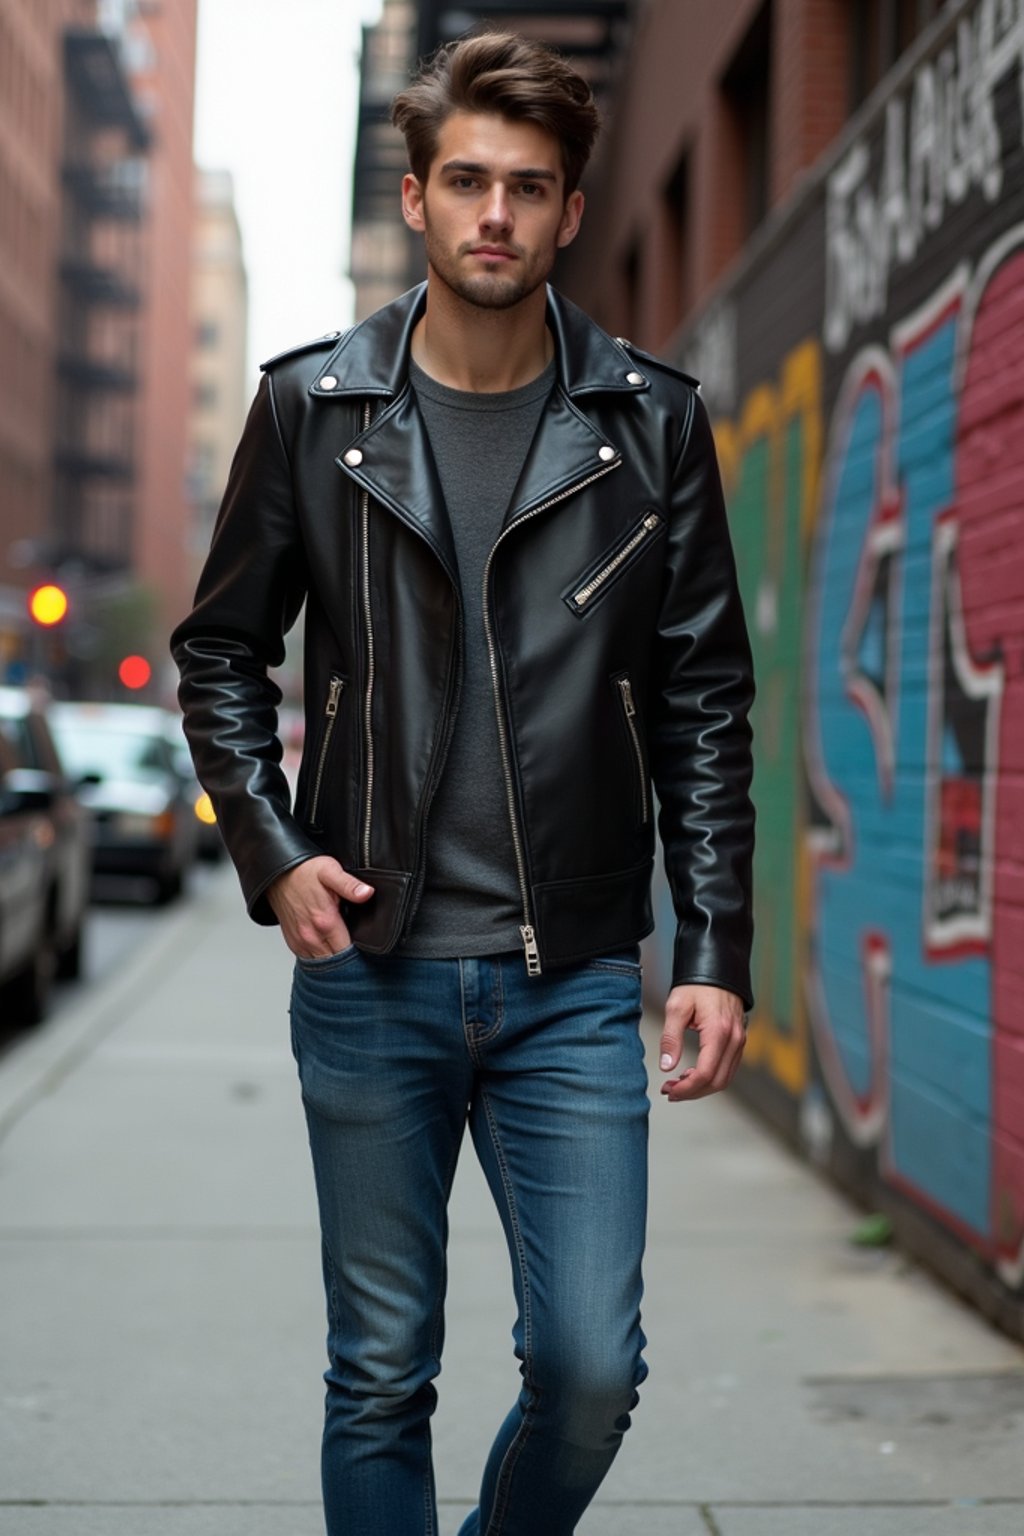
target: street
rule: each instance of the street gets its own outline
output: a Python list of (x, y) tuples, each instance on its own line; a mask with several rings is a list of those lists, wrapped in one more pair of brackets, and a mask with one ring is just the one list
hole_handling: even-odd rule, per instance
[[(321, 1529), (317, 1483), (324, 1322), (313, 1192), (287, 1028), (288, 963), (278, 936), (247, 922), (231, 869), (201, 870), (185, 900), (164, 910), (99, 909), (86, 982), (59, 990), (50, 1022), (9, 1044), (0, 1062), (0, 1536), (312, 1536)], [(858, 1249), (848, 1239), (862, 1216), (726, 1096), (687, 1106), (652, 1105), (652, 1204), (645, 1318), (651, 1374), (622, 1452), (580, 1530), (586, 1536), (1016, 1536), (1024, 1523), (1024, 1353), (893, 1249)], [(434, 1433), (442, 1536), (453, 1536), (470, 1505), (490, 1437), (516, 1391), (510, 1275), (497, 1219), (469, 1151), (453, 1194), (449, 1327)]]

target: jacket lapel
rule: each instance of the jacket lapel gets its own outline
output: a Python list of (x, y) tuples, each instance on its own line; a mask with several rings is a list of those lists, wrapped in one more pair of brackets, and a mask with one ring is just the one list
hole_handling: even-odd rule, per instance
[(453, 580), (457, 582), (457, 561), (451, 528), (429, 438), (413, 392), (407, 385), (395, 400), (338, 456), (337, 463), (355, 482), (428, 541)]
[(566, 495), (592, 475), (606, 471), (619, 461), (618, 449), (577, 410), (557, 383), (544, 410), (510, 503), (504, 522), (506, 526), (543, 505), (546, 501)]
[[(354, 438), (337, 458), (339, 468), (428, 541), (454, 580), (458, 578), (454, 545), (441, 487), (425, 426), (408, 382), (408, 353), (412, 333), (426, 305), (426, 284), (422, 284), (345, 334), (308, 392), (324, 401), (376, 395), (389, 402), (369, 427)], [(559, 378), (544, 412), (506, 513), (505, 526), (552, 500), (567, 496), (592, 476), (606, 472), (620, 463), (619, 449), (591, 424), (574, 402), (578, 397), (635, 393), (647, 386), (620, 342), (611, 339), (570, 302), (549, 289), (548, 318), (555, 339)]]

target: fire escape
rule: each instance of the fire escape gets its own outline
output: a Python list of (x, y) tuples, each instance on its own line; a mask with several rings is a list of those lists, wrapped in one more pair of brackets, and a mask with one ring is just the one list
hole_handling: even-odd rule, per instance
[(101, 30), (74, 30), (64, 34), (66, 104), (62, 246), (59, 298), (60, 328), (53, 559), (55, 566), (70, 565), (89, 575), (116, 573), (130, 567), (135, 458), (146, 160), (149, 134), (131, 94), (117, 42)]

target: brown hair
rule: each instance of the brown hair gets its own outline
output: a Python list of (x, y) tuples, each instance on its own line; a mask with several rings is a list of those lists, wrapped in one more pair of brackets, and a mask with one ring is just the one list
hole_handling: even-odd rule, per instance
[(412, 83), (394, 98), (390, 120), (404, 135), (412, 173), (425, 186), (443, 124), (456, 111), (495, 114), (514, 120), (532, 122), (553, 136), (561, 145), (566, 197), (577, 187), (599, 131), (600, 119), (589, 85), (569, 63), (545, 44), (510, 33), (484, 32), (441, 46), (420, 68)]

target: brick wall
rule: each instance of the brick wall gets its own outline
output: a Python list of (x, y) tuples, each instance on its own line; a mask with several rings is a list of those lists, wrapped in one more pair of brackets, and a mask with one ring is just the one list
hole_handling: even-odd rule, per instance
[[(741, 1090), (822, 1166), (895, 1218), (902, 1236), (1012, 1333), (1024, 1334), (1024, 502), (1024, 5), (981, 0), (954, 9), (907, 57), (871, 113), (852, 124), (730, 281), (716, 288), (676, 349), (681, 363), (700, 375), (716, 431), (758, 675), (755, 1010)], [(651, 964), (663, 982), (671, 927), (666, 910)]]
[(71, 10), (70, 0), (0, 0), (0, 585), (26, 586), (31, 578), (26, 566), (27, 550), (19, 547), (45, 538), (50, 522), (56, 333), (56, 300), (60, 199), (60, 140), (63, 108), (61, 29)]

